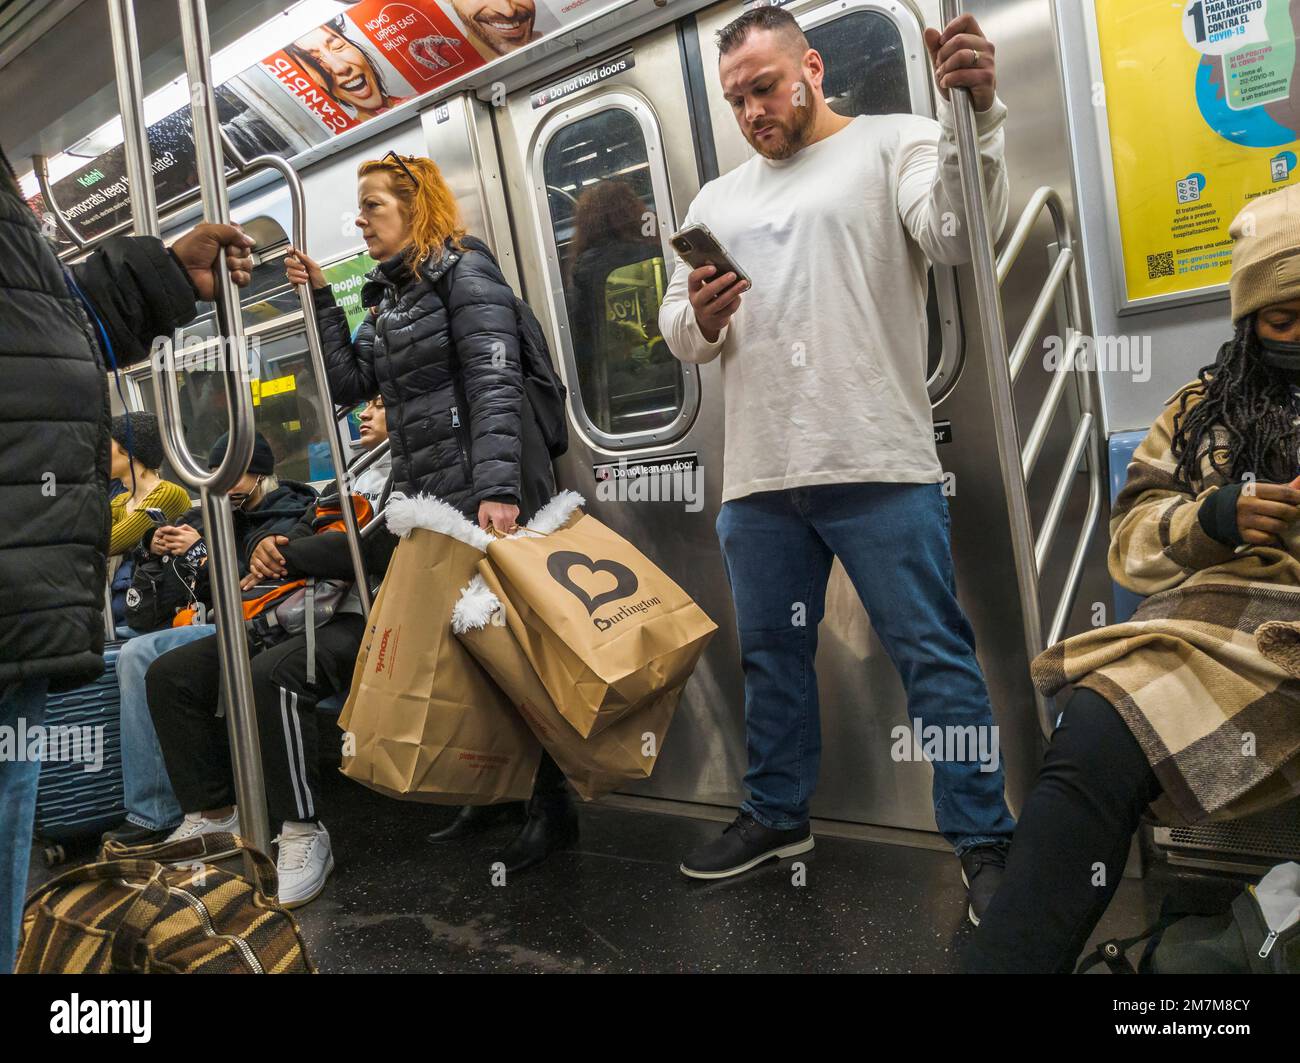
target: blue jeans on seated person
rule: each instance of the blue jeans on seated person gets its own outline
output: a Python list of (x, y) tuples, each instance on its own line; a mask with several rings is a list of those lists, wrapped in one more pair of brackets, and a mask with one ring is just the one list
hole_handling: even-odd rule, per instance
[(127, 822), (151, 830), (170, 829), (181, 821), (183, 814), (171, 785), (148, 706), (145, 679), (149, 666), (161, 655), (172, 649), (215, 633), (215, 625), (203, 624), (161, 630), (132, 638), (124, 644), (116, 664), (120, 693), (121, 729), (125, 805)]
[(0, 689), (0, 726), (14, 733), (15, 755), (0, 762), (0, 877), (0, 973), (7, 974), (13, 971), (21, 929), (23, 905), (26, 894), (40, 766), (40, 761), (17, 755), (17, 734), (22, 720), (27, 731), (44, 723), (48, 678), (18, 681)]
[[(833, 558), (839, 557), (907, 691), (909, 716), (927, 726), (983, 729), (991, 750), (993, 719), (985, 682), (975, 654), (974, 633), (957, 600), (950, 547), (948, 506), (939, 484), (847, 483), (757, 493), (723, 503), (716, 525), (734, 601), (744, 674), (749, 769), (744, 780), (751, 797), (741, 808), (770, 829), (792, 829), (806, 822), (819, 771), (821, 743), (815, 656)], [(1015, 825), (1004, 799), (1004, 776), (999, 757), (994, 771), (969, 756), (933, 759), (933, 798), (938, 828), (959, 855), (981, 844), (1009, 841)], [(802, 624), (794, 622), (796, 604), (803, 603)]]

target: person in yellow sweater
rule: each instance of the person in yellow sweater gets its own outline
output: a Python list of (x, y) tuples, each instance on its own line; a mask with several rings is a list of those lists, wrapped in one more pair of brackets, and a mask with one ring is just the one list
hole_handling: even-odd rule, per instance
[(162, 510), (170, 523), (191, 508), (188, 494), (182, 486), (161, 478), (160, 471), (164, 456), (158, 421), (153, 414), (136, 412), (114, 417), (111, 432), (111, 476), (123, 484), (125, 489), (111, 499), (112, 527), (109, 553), (110, 557), (124, 554), (138, 544), (153, 524), (146, 511), (152, 508)]

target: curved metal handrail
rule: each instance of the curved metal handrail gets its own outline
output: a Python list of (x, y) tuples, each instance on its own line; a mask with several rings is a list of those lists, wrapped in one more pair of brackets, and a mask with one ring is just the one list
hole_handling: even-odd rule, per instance
[[(353, 479), (345, 459), (337, 417), (328, 416), (335, 407), (330, 393), (321, 337), (310, 284), (295, 285), (301, 306), (308, 351), (313, 367), (318, 399), (328, 425), (327, 440), (340, 491), (340, 507), (363, 614), (369, 618), (371, 597), (355, 513), (351, 505), (342, 503), (343, 496), (351, 494)], [(278, 156), (267, 154), (242, 162), (241, 176), (265, 169), (275, 170), (283, 179), (289, 191), (291, 208), (292, 246), (305, 251), (307, 240), (305, 197), (301, 181), (291, 164)], [(223, 132), (223, 140), (231, 152), (235, 151)]]
[(33, 154), (32, 159), (33, 168), (42, 198), (47, 209), (53, 216), (55, 223), (73, 243), (74, 247), (69, 253), (74, 254), (84, 250), (87, 246), (88, 242), (65, 217), (62, 211), (57, 205), (48, 175), (48, 160), (43, 154)]

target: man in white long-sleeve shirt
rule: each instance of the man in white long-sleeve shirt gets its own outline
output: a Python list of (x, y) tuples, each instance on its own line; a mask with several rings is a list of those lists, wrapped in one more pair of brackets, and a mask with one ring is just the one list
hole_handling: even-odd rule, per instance
[[(927, 260), (954, 265), (970, 258), (955, 140), (946, 105), (939, 122), (913, 115), (843, 117), (830, 110), (822, 92), (823, 64), (788, 11), (762, 5), (734, 20), (718, 34), (722, 90), (757, 157), (703, 187), (685, 221), (706, 224), (753, 283), (678, 261), (658, 320), (674, 356), (696, 364), (722, 358), (726, 437), (719, 535), (736, 609), (745, 678), (750, 797), (724, 835), (687, 857), (680, 870), (695, 878), (720, 878), (813, 848), (807, 809), (818, 775), (820, 740), (814, 656), (832, 559), (840, 557), (907, 689), (909, 712), (925, 726), (992, 728), (993, 719), (969, 624), (956, 600), (944, 497), (927, 390)], [(934, 759), (936, 821), (962, 861), (975, 922), (995, 890), (1014, 823), (1004, 802), (1002, 770), (983, 770), (973, 759)], [(943, 31), (926, 32), (941, 93), (960, 86), (971, 89), (988, 196), (998, 232), (1006, 221), (1008, 196), (1002, 127), (1007, 110), (996, 97), (993, 49), (972, 17), (964, 15)]]

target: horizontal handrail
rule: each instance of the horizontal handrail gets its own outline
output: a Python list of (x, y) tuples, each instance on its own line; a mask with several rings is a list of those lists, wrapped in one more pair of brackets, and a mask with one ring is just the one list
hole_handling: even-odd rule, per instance
[[(1062, 594), (1048, 634), (1047, 645), (1054, 645), (1061, 640), (1080, 585), (1087, 549), (1091, 541), (1100, 513), (1102, 492), (1100, 471), (1094, 459), (1092, 472), (1089, 479), (1089, 502), (1080, 537), (1076, 546)], [(1049, 725), (1044, 732), (1049, 737), (1053, 728)], [(1093, 435), (1095, 443), (1096, 434), (1094, 430)]]
[(1022, 454), (1022, 466), (1026, 480), (1030, 477), (1036, 465), (1065, 391), (1066, 385), (1076, 372), (1075, 363), (1078, 349), (1082, 342), (1080, 332), (1072, 329), (1069, 343), (1066, 349), (1064, 367), (1058, 367), (1026, 439)]
[(1051, 550), (1059, 523), (1064, 511), (1066, 502), (1072, 490), (1077, 468), (1091, 439), (1093, 427), (1093, 415), (1086, 412), (1081, 418), (1075, 432), (1064, 464), (1055, 486), (1043, 524), (1037, 535), (1036, 554), (1036, 565), (1039, 576), (1043, 575), (1047, 558)]
[(1074, 263), (1074, 252), (1069, 248), (1062, 247), (1024, 326), (1014, 345), (1010, 358), (1012, 382), (1017, 381), (1026, 362), (1034, 341), (1047, 317)]
[(999, 285), (1003, 284), (1022, 252), (1030, 234), (1044, 208), (1050, 211), (1058, 245), (1072, 247), (1072, 240), (1063, 202), (1058, 192), (1051, 186), (1040, 186), (1031, 197), (1023, 211), (1012, 234), (1007, 240), (997, 262), (997, 277)]

